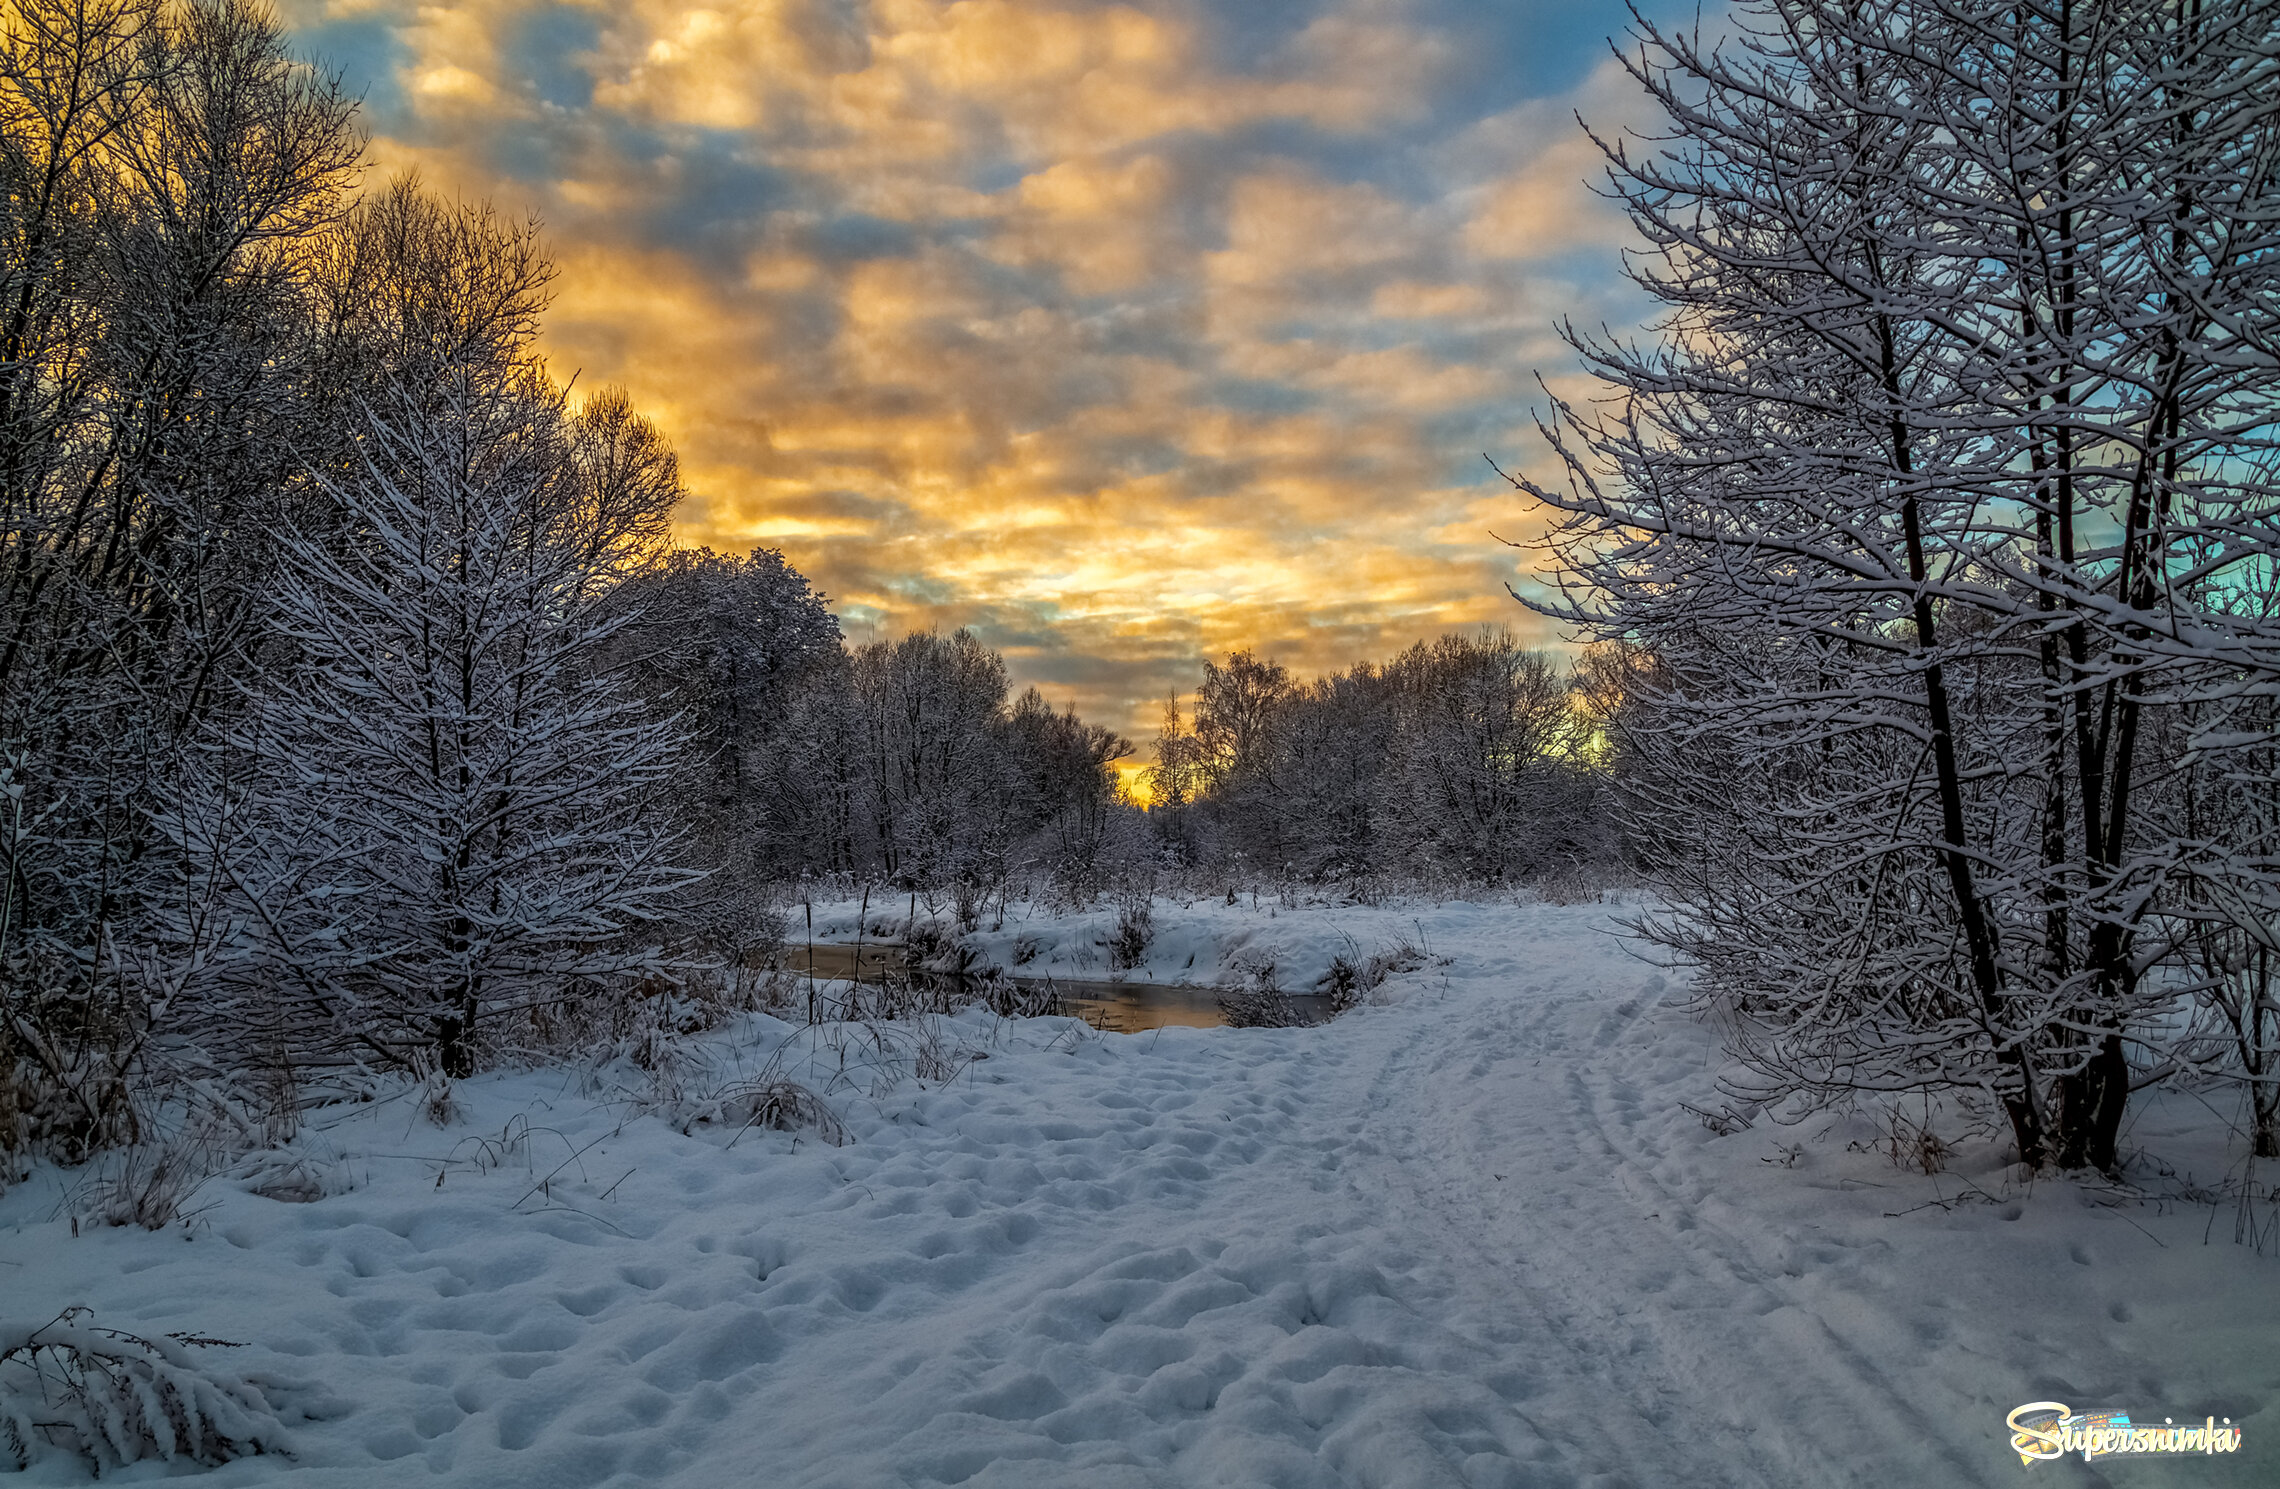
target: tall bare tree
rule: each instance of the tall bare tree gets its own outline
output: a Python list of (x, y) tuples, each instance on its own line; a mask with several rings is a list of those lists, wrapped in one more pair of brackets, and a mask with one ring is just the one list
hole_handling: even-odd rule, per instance
[(152, 815), (170, 796), (185, 742), (208, 724), (256, 647), (259, 598), (281, 560), (271, 537), (311, 499), (295, 451), (320, 414), (306, 371), (303, 254), (338, 214), (362, 147), (339, 82), (293, 60), (268, 14), (240, 0), (29, 0), (9, 8), (0, 41), (0, 740), (19, 807), (0, 839), (6, 899), (0, 942), (0, 1083), (28, 1093), (30, 1134), (67, 1152), (133, 1132), (126, 1079), (150, 1032), (147, 1001), (128, 974), (171, 873)]
[[(2239, 602), (2273, 561), (2275, 20), (2270, 0), (1973, 6), (1943, 0), (1767, 0), (1741, 12), (1742, 42), (1721, 50), (1645, 23), (1629, 68), (1670, 121), (1659, 137), (1607, 144), (1610, 186), (1650, 244), (1633, 277), (1670, 312), (1649, 346), (1572, 337), (1615, 396), (1599, 417), (1558, 410), (1565, 483), (1518, 483), (1565, 517), (1550, 539), (1572, 588), (1551, 614), (1646, 651), (1626, 723), (1675, 855), (1665, 878), (1686, 911), (1660, 932), (1708, 969), (1710, 991), (1741, 1018), (1767, 1094), (1825, 1100), (1864, 1090), (1969, 1089), (2004, 1113), (2023, 1161), (2112, 1166), (2127, 1092), (2155, 1065), (2146, 1015), (2171, 998), (2144, 930), (2179, 856), (2142, 810), (2186, 735), (2167, 713), (2272, 673), (2270, 622)], [(1710, 771), (1724, 794), (1682, 794), (1678, 771)]]

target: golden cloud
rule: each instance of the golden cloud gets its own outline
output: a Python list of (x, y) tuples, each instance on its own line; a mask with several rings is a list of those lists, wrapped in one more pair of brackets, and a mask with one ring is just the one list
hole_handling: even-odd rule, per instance
[(1615, 105), (1608, 76), (1483, 119), (1439, 118), (1441, 88), (1468, 44), (1386, 0), (1334, 4), (1276, 41), (1237, 54), (1204, 4), (1057, 5), (1029, 0), (818, 0), (546, 6), (503, 0), (449, 7), (318, 0), (293, 10), (296, 25), (386, 24), (394, 46), (374, 109), (382, 164), (547, 217), (562, 272), (546, 336), (554, 365), (588, 384), (623, 383), (677, 442), (694, 492), (680, 529), (689, 543), (775, 546), (826, 590), (858, 636), (975, 622), (1027, 681), (1138, 738), (1151, 731), (1166, 688), (1191, 689), (1203, 654), (1252, 644), (1305, 671), (1342, 667), (1452, 626), (1528, 620), (1502, 588), (1530, 562), (1488, 535), (1525, 536), (1531, 521), (1478, 458), (1523, 456), (1533, 368), (1573, 365), (1547, 328), (1558, 312), (1610, 302), (1606, 284), (1549, 278), (1544, 260), (1619, 241), (1623, 230), (1582, 187), (1593, 157), (1567, 112)]

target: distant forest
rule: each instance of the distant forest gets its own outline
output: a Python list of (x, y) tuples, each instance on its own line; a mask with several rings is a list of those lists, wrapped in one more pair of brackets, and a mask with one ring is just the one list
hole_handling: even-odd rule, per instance
[(625, 677), (662, 717), (680, 713), (696, 747), (686, 812), (690, 839), (731, 884), (766, 885), (823, 875), (946, 894), (970, 905), (1008, 886), (1080, 903), (1135, 878), (1198, 871), (1235, 881), (1361, 886), (1385, 877), (1493, 884), (1608, 871), (1621, 847), (1598, 805), (1600, 739), (1564, 667), (1498, 629), (1418, 644), (1395, 659), (1306, 683), (1246, 650), (1204, 664), (1189, 720), (1172, 697), (1146, 773), (1147, 812), (1123, 795), (1112, 762), (1133, 752), (1125, 738), (1049, 705), (1034, 687), (1011, 699), (1004, 662), (964, 630), (845, 648), (822, 601), (778, 555), (763, 550), (744, 560), (677, 552), (625, 584), (619, 602), (644, 618), (610, 643)]

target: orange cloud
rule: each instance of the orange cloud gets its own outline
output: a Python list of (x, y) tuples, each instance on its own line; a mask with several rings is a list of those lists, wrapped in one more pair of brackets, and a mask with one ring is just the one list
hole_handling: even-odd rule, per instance
[(1621, 314), (1611, 278), (1575, 279), (1578, 250), (1611, 249), (1624, 231), (1583, 188), (1591, 157), (1567, 113), (1625, 107), (1606, 73), (1576, 73), (1566, 94), (1449, 113), (1475, 43), (1396, 0), (1348, 0), (1236, 44), (1229, 27), (1267, 20), (1194, 0), (1102, 5), (1025, 0), (797, 0), (399, 6), (380, 0), (303, 0), (289, 16), (315, 38), (348, 37), (371, 55), (375, 154), (390, 168), (416, 164), (432, 183), (545, 215), (563, 272), (545, 337), (558, 371), (627, 387), (677, 442), (694, 492), (680, 529), (689, 543), (777, 546), (830, 595), (857, 635), (972, 622), (1029, 682), (1142, 740), (1168, 687), (1191, 690), (1202, 655), (1256, 645), (1304, 671), (1341, 667), (1455, 625), (1529, 621), (1502, 588), (1530, 562), (1488, 535), (1524, 536), (1532, 522), (1478, 456), (1528, 457), (1534, 370), (1573, 367), (1548, 327), (1562, 312)]

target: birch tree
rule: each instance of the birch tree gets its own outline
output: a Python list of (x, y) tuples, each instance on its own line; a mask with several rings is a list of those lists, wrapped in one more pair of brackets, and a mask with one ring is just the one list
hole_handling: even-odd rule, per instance
[(1177, 691), (1167, 694), (1158, 731), (1152, 743), (1155, 760), (1143, 777), (1148, 796), (1148, 824), (1159, 851), (1175, 864), (1193, 864), (1199, 853), (1192, 808), (1201, 787), (1194, 740), (1184, 721)]

